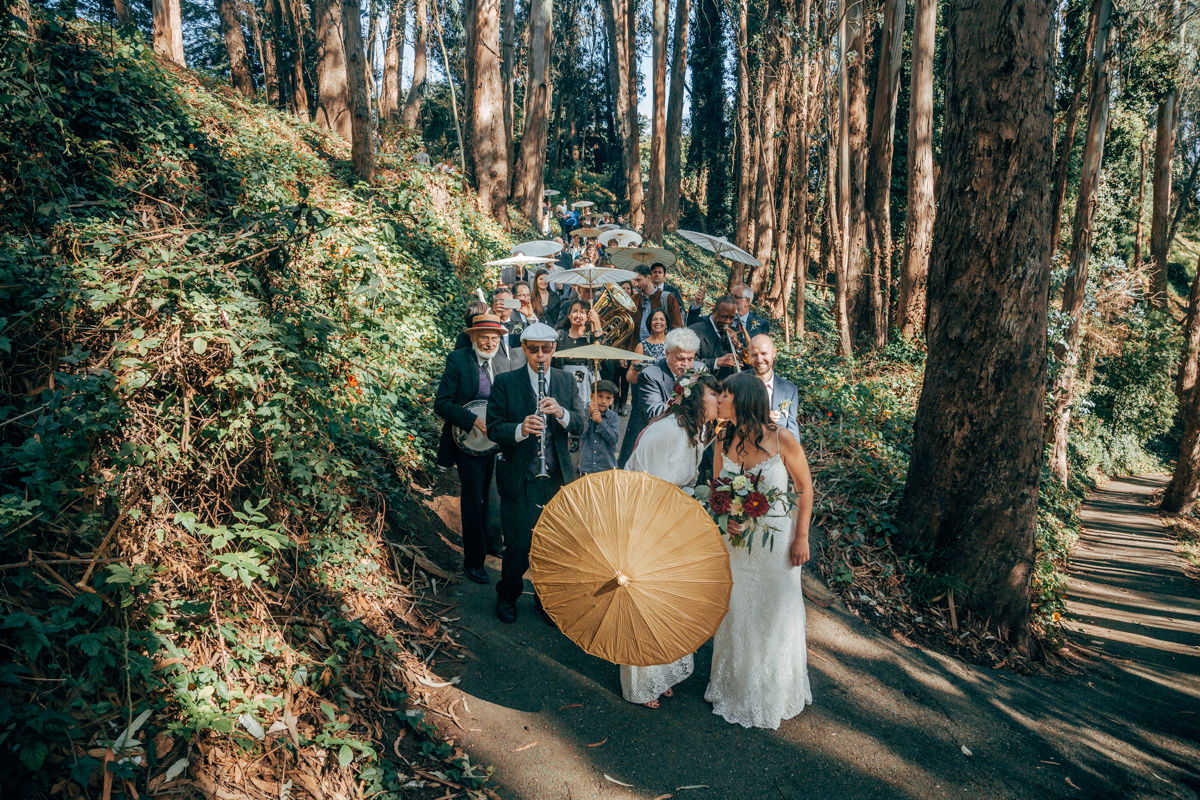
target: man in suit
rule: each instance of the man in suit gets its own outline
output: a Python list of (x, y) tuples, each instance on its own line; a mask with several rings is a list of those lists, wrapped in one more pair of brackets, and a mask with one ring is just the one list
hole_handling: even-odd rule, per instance
[(534, 272), (530, 265), (512, 265), (502, 267), (500, 275), (500, 283), (507, 287), (515, 292), (518, 285), (523, 284), (532, 284), (534, 277)]
[(501, 352), (501, 341), (509, 335), (497, 316), (490, 314), (482, 314), (475, 317), (471, 328), (466, 331), (471, 339), (471, 347), (453, 351), (447, 356), (445, 368), (435, 396), (433, 411), (445, 421), (439, 446), (438, 463), (453, 463), (457, 466), (460, 483), (460, 510), (463, 544), (463, 572), (472, 581), (484, 584), (490, 582), (483, 564), (487, 552), (486, 533), (489, 487), (494, 470), (495, 454), (480, 456), (465, 452), (454, 441), (454, 428), (466, 430), (473, 428), (486, 436), (488, 432), (486, 422), (464, 406), (474, 400), (488, 400), (495, 380), (511, 368), (509, 357)]
[(687, 328), (675, 328), (667, 333), (665, 344), (666, 357), (655, 362), (637, 362), (643, 364), (649, 363), (638, 375), (634, 390), (633, 411), (629, 418), (619, 457), (619, 464), (623, 469), (633, 451), (639, 435), (653, 418), (664, 412), (671, 397), (676, 379), (691, 369), (700, 341), (695, 332)]
[(636, 274), (633, 283), (635, 287), (632, 298), (636, 308), (633, 315), (634, 328), (637, 333), (635, 339), (629, 342), (628, 349), (632, 350), (642, 339), (649, 337), (648, 321), (654, 311), (662, 307), (666, 313), (670, 329), (682, 327), (682, 315), (679, 303), (673, 295), (659, 287), (654, 287), (652, 281), (653, 267), (661, 267), (660, 263), (650, 266), (639, 264), (635, 270)]
[(749, 287), (743, 283), (732, 288), (730, 293), (736, 300), (737, 325), (741, 326), (747, 333), (747, 340), (761, 334), (769, 334), (769, 320), (759, 316), (750, 309), (755, 295)]
[(723, 379), (740, 371), (741, 364), (731, 343), (731, 337), (727, 329), (732, 325), (736, 317), (736, 299), (727, 295), (719, 298), (715, 301), (712, 313), (689, 327), (699, 338), (699, 348), (696, 356), (719, 379)]
[[(511, 371), (497, 378), (492, 387), (486, 423), (489, 436), (500, 445), (499, 467), (496, 471), (506, 549), (497, 594), (496, 616), (504, 623), (516, 622), (516, 603), (524, 588), (523, 576), (529, 565), (528, 559), (533, 529), (544, 507), (560, 488), (575, 477), (570, 454), (568, 434), (579, 436), (586, 430), (587, 414), (572, 376), (550, 364), (558, 339), (555, 329), (537, 322), (524, 330), (521, 341), (528, 362), (525, 368)], [(538, 478), (541, 452), (545, 453), (547, 478)], [(550, 436), (543, 450), (538, 433)], [(544, 398), (539, 409), (535, 401), (540, 391)], [(544, 367), (544, 375), (539, 379), (538, 367)], [(545, 422), (538, 415), (539, 410), (545, 415)]]
[(651, 271), (651, 283), (655, 290), (664, 290), (674, 296), (680, 309), (684, 308), (681, 290), (676, 286), (666, 282), (667, 265), (660, 263), (655, 263), (650, 265)]
[(774, 373), (774, 367), (777, 351), (775, 344), (768, 335), (760, 334), (753, 337), (750, 347), (750, 358), (753, 370), (756, 376), (763, 381), (767, 389), (771, 407), (770, 416), (771, 421), (786, 429), (799, 441), (799, 431), (797, 414), (799, 401), (798, 388), (790, 381)]

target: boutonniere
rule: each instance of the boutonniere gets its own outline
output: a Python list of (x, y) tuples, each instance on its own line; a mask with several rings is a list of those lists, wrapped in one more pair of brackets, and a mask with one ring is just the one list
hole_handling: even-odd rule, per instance
[(787, 414), (791, 404), (791, 400), (789, 399), (781, 402), (779, 409), (780, 412), (785, 415)]

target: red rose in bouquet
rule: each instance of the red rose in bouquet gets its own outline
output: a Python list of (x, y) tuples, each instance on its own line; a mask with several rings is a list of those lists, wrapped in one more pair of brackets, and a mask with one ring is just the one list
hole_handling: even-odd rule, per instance
[(750, 491), (744, 499), (742, 505), (743, 514), (752, 519), (758, 518), (764, 516), (769, 510), (770, 504), (767, 498), (762, 494), (756, 491)]
[(717, 491), (717, 482), (714, 481), (713, 491), (710, 496), (709, 501), (710, 509), (713, 514), (720, 515), (729, 513), (732, 503), (732, 494), (727, 491)]

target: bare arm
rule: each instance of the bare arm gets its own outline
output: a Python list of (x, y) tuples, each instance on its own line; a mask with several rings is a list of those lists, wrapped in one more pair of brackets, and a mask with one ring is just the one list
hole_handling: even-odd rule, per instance
[[(638, 362), (631, 362), (626, 374), (627, 381), (631, 384), (637, 384), (639, 372), (635, 367)], [(644, 355), (644, 349), (642, 344), (640, 341), (635, 347), (633, 352), (640, 355)]]
[(797, 509), (795, 519), (794, 536), (789, 553), (789, 559), (792, 566), (801, 566), (810, 558), (809, 531), (813, 506), (813, 489), (811, 475), (806, 455), (800, 443), (785, 429), (780, 429), (779, 434), (779, 446), (784, 464), (791, 478), (797, 495)]

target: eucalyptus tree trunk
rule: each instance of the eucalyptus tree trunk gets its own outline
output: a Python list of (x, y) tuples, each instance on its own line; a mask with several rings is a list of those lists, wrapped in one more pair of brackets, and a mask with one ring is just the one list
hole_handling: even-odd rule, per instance
[(1153, 308), (1166, 309), (1168, 305), (1167, 261), (1169, 253), (1168, 231), (1171, 204), (1173, 159), (1178, 118), (1178, 91), (1172, 90), (1159, 104), (1156, 120), (1156, 131), (1152, 183), (1151, 258), (1150, 302)]
[(1069, 177), (1071, 157), (1076, 136), (1078, 116), (1085, 80), (1089, 73), (1087, 55), (1092, 53), (1099, 11), (1102, 0), (1094, 0), (1089, 15), (1083, 52), (1085, 56), (1076, 75), (1072, 97), (1066, 116), (1062, 149), (1058, 156), (1054, 203), (1053, 207), (1050, 246), (1052, 254), (1058, 249), (1062, 217)]
[(937, 0), (915, 0), (911, 64), (910, 107), (908, 134), (908, 183), (905, 240), (900, 276), (897, 324), (903, 337), (912, 340), (925, 332), (927, 278), (936, 212), (932, 150), (933, 64), (936, 42)]
[(343, 45), (346, 59), (346, 75), (349, 90), (353, 171), (361, 179), (369, 183), (373, 177), (374, 163), (373, 131), (367, 83), (360, 9), (358, 0), (341, 0)]
[(504, 7), (502, 25), (501, 78), (504, 94), (504, 125), (506, 141), (506, 161), (512, 172), (514, 149), (514, 79), (516, 22), (515, 11), (515, 0), (503, 0)]
[(183, 48), (181, 20), (181, 0), (152, 0), (153, 47), (154, 52), (182, 66), (186, 66)]
[(539, 218), (543, 196), (549, 116), (552, 93), (550, 62), (553, 40), (551, 0), (533, 0), (530, 12), (530, 35), (528, 84), (529, 88), (520, 156), (517, 163), (513, 192), (527, 218), (534, 220)]
[(1131, 265), (1133, 269), (1140, 268), (1142, 261), (1144, 230), (1144, 208), (1146, 181), (1147, 139), (1143, 136), (1140, 145), (1139, 188), (1136, 209), (1137, 214), (1133, 261)]
[[(509, 225), (507, 210), (509, 184), (506, 134), (504, 124), (504, 92), (501, 81), (500, 60), (495, 46), (500, 36), (500, 0), (475, 0), (472, 5), (473, 17), (467, 21), (472, 29), (471, 43), (473, 71), (468, 75), (471, 91), (471, 120), (468, 127), (471, 132), (468, 142), (473, 172), (481, 206), (507, 229)], [(540, 209), (541, 185), (537, 189), (538, 203), (530, 217), (535, 220)]]
[(663, 227), (663, 212), (665, 180), (666, 116), (667, 31), (669, 0), (652, 0), (652, 92), (651, 143), (649, 167), (649, 182), (643, 235), (647, 240), (661, 242)]
[(794, 265), (790, 258), (789, 247), (794, 247), (794, 239), (789, 237), (792, 220), (793, 175), (796, 168), (796, 152), (798, 148), (799, 101), (795, 83), (796, 77), (791, 65), (790, 37), (785, 37), (783, 50), (780, 101), (783, 108), (783, 152), (777, 163), (778, 170), (779, 204), (777, 220), (776, 245), (776, 257), (773, 262), (773, 274), (766, 297), (772, 317), (784, 319), (785, 341), (790, 341), (790, 322), (787, 315), (787, 306), (793, 279), (789, 271)]
[(866, 179), (867, 247), (870, 254), (870, 267), (871, 330), (874, 346), (880, 348), (886, 346), (889, 326), (888, 314), (891, 290), (892, 243), (890, 213), (890, 202), (895, 123), (901, 75), (906, 6), (906, 0), (886, 0), (883, 27), (880, 36), (880, 54), (875, 93)]
[(400, 118), (401, 124), (412, 130), (416, 130), (419, 124), (421, 101), (421, 97), (427, 73), (428, 19), (427, 0), (415, 0), (414, 21), (414, 66), (413, 77)]
[(1068, 450), (1070, 410), (1075, 394), (1075, 385), (1079, 353), (1081, 316), (1086, 294), (1101, 167), (1108, 123), (1111, 79), (1108, 63), (1108, 49), (1112, 0), (1100, 0), (1091, 65), (1091, 78), (1087, 124), (1078, 195), (1073, 223), (1071, 261), (1064, 286), (1062, 310), (1069, 320), (1063, 343), (1056, 354), (1062, 363), (1060, 371), (1053, 388), (1049, 438), (1050, 450), (1049, 468), (1052, 474), (1065, 486), (1068, 479)]
[(127, 0), (114, 0), (114, 9), (118, 22), (119, 26), (124, 27), (133, 24), (133, 17)]
[(309, 121), (309, 107), (304, 75), (305, 51), (304, 43), (302, 7), (298, 0), (281, 0), (282, 9), (288, 26), (293, 37), (292, 61), (292, 90), (289, 100), (289, 108), (296, 116), (305, 121)]
[(1054, 88), (1054, 3), (1049, 0), (1000, 0), (982, 4), (952, 3), (947, 10), (945, 107), (956, 111), (946, 115), (942, 141), (943, 166), (929, 282), (928, 358), (915, 419), (911, 460), (893, 539), (903, 548), (937, 554), (936, 568), (963, 586), (967, 608), (999, 630), (1018, 649), (1028, 654), (1031, 641), (1028, 626), (1035, 555), (1034, 540), (1042, 458), (1050, 256), (1047, 246), (1050, 219)]
[(687, 60), (689, 27), (689, 0), (676, 0), (674, 39), (672, 54), (669, 104), (667, 108), (664, 199), (664, 229), (672, 233), (679, 227), (682, 156), (682, 117)]
[(866, 200), (867, 130), (868, 126), (866, 72), (867, 60), (866, 51), (869, 17), (864, 12), (863, 0), (850, 0), (847, 10), (847, 29), (849, 48), (855, 55), (847, 70), (849, 93), (847, 108), (849, 141), (850, 177), (849, 207), (843, 237), (846, 241), (846, 295), (852, 345), (860, 345), (865, 337), (869, 341), (873, 333), (873, 315), (880, 302), (873, 292), (873, 285), (867, 273), (868, 269), (866, 229), (867, 225)]
[(616, 126), (621, 149), (622, 172), (622, 185), (627, 205), (628, 224), (636, 228), (642, 219), (643, 194), (641, 174), (640, 137), (637, 114), (636, 29), (636, 4), (629, 0), (602, 0), (601, 6), (607, 28), (610, 48), (609, 69), (614, 91)]
[(317, 125), (338, 135), (348, 142), (353, 142), (351, 99), (343, 32), (342, 0), (315, 0), (314, 9), (316, 20), (318, 94), (315, 121)]
[(255, 90), (245, 43), (240, 15), (235, 0), (216, 0), (218, 13), (221, 21), (224, 41), (230, 64), (231, 81), (235, 89), (245, 96), (253, 97)]
[(386, 120), (391, 121), (398, 119), (400, 112), (400, 73), (405, 34), (404, 34), (407, 0), (393, 0), (388, 26), (387, 41), (384, 53), (384, 66), (382, 84), (379, 102), (379, 115), (381, 123)]
[(756, 296), (762, 294), (772, 263), (776, 227), (775, 204), (777, 153), (775, 133), (780, 93), (780, 70), (783, 22), (778, 0), (773, 0), (767, 4), (766, 15), (767, 27), (773, 29), (767, 36), (767, 50), (763, 59), (764, 87), (759, 119), (757, 143), (758, 166), (754, 194), (754, 246), (752, 251), (759, 265), (751, 270), (749, 285)]
[[(749, 99), (750, 84), (747, 58), (749, 54), (748, 25), (748, 0), (740, 0), (738, 8), (737, 49), (736, 151), (735, 156), (735, 168), (737, 172), (735, 244), (747, 250), (750, 246), (749, 236), (752, 184), (752, 162)], [(741, 283), (742, 268), (736, 264), (731, 269), (730, 284)]]
[(1172, 479), (1168, 485), (1161, 504), (1162, 510), (1173, 513), (1185, 513), (1192, 510), (1195, 505), (1200, 488), (1200, 392), (1193, 391), (1191, 401), (1187, 407), (1185, 431)]
[(848, 11), (845, 0), (840, 0), (838, 36), (839, 44), (839, 65), (838, 69), (839, 89), (839, 127), (836, 163), (837, 184), (836, 201), (831, 203), (838, 211), (830, 218), (838, 221), (830, 226), (831, 233), (837, 229), (836, 288), (834, 316), (839, 335), (838, 352), (844, 359), (852, 356), (851, 292), (848, 256), (850, 241), (850, 213), (851, 203), (849, 107), (848, 50)]
[(1183, 327), (1183, 345), (1176, 383), (1176, 392), (1181, 410), (1188, 408), (1196, 381), (1198, 369), (1198, 353), (1200, 353), (1200, 258), (1197, 259), (1197, 274), (1192, 283), (1186, 316)]
[(286, 90), (286, 74), (281, 75), (280, 65), (282, 48), (282, 17), (279, 0), (264, 0), (265, 25), (266, 29), (263, 39), (264, 76), (269, 104), (279, 108), (287, 108)]

